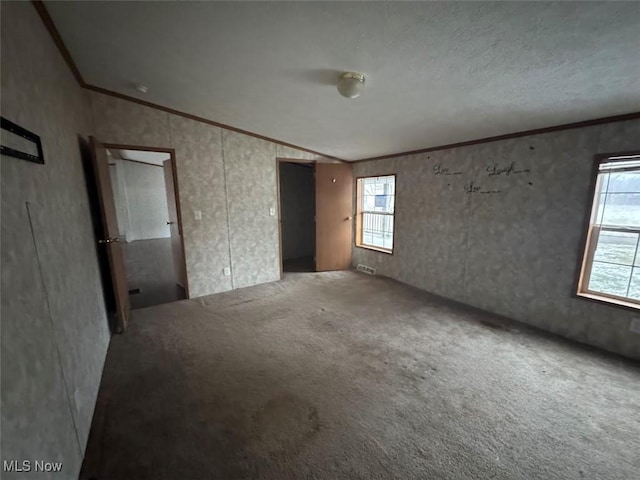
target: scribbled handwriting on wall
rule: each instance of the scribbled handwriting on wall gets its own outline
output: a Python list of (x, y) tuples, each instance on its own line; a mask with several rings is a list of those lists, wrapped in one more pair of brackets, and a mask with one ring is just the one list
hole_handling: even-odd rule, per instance
[(464, 172), (460, 171), (450, 171), (450, 169), (445, 167), (443, 167), (441, 163), (438, 163), (434, 165), (433, 170), (434, 175), (460, 175)]
[(486, 170), (488, 172), (488, 176), (495, 176), (504, 175), (508, 176), (514, 174), (529, 174), (531, 169), (526, 169), (518, 170), (515, 166), (515, 162), (511, 162), (508, 166), (501, 166), (496, 163), (487, 167)]
[(472, 194), (476, 193), (485, 194), (496, 194), (501, 193), (501, 190), (493, 189), (488, 189), (484, 188), (480, 185), (475, 184), (473, 180), (469, 183), (464, 185), (464, 190), (466, 194)]

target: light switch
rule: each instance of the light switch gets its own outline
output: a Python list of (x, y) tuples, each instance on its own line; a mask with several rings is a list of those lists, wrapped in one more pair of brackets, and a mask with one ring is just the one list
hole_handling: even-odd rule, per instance
[(275, 216), (275, 208), (271, 207), (269, 210), (269, 215), (271, 216)]
[(194, 216), (195, 220), (201, 220), (202, 216), (202, 212), (200, 210), (196, 210), (195, 212), (194, 210)]
[(231, 274), (231, 268), (229, 267), (225, 267), (224, 266), (223, 271), (224, 276), (230, 276)]

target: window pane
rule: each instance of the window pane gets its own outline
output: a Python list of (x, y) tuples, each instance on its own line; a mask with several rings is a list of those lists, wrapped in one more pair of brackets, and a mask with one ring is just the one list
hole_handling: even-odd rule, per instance
[(602, 213), (600, 223), (604, 225), (611, 225), (640, 227), (640, 193), (610, 193), (601, 195), (602, 200), (600, 209)]
[(362, 218), (362, 240), (363, 244), (391, 250), (393, 247), (393, 225), (394, 217), (390, 215), (371, 213), (363, 213)]
[(634, 260), (639, 235), (634, 233), (607, 231), (604, 227), (600, 232), (594, 257), (594, 261), (607, 262), (628, 265), (632, 265)]
[(610, 171), (599, 175), (600, 195), (598, 200), (597, 213), (595, 219), (596, 224), (640, 227), (640, 170), (622, 172)]
[(600, 163), (596, 195), (591, 220), (591, 227), (597, 226), (599, 233), (593, 256), (585, 261), (590, 262), (590, 278), (586, 279), (589, 291), (638, 300), (640, 294), (640, 156), (612, 157)]
[(628, 297), (636, 300), (640, 300), (640, 268), (634, 268), (633, 271)]
[(363, 195), (362, 204), (363, 211), (394, 213), (395, 199), (395, 177), (391, 176), (383, 177), (371, 177), (363, 179), (362, 188)]
[(606, 193), (608, 189), (609, 175), (608, 173), (598, 174), (598, 190), (596, 190), (598, 196), (598, 200), (597, 204), (594, 208), (596, 209), (596, 214), (592, 221), (597, 225), (601, 225), (604, 211), (606, 197)]
[(592, 265), (591, 276), (589, 282), (589, 290), (602, 293), (626, 297), (632, 268), (629, 266), (622, 266), (594, 261)]
[(607, 191), (609, 193), (619, 193), (640, 192), (640, 173), (639, 169), (634, 171), (618, 172), (611, 172), (609, 175), (609, 179)]
[(368, 177), (359, 180), (359, 193), (362, 207), (358, 214), (361, 225), (361, 245), (370, 246), (389, 250), (393, 249), (394, 212), (395, 208), (395, 176)]

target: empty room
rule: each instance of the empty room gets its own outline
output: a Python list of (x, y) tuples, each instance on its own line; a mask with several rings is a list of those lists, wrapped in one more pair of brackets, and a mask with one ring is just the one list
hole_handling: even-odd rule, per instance
[(46, 1), (0, 1), (1, 35), (1, 396), (0, 453), (3, 479), (156, 480), (413, 479), (632, 480), (640, 469), (640, 2), (323, 2)]

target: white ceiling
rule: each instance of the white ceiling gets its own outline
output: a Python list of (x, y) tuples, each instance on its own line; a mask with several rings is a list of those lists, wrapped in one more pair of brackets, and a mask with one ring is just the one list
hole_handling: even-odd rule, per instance
[[(640, 111), (640, 2), (445, 2), (47, 2), (45, 4), (87, 83), (349, 160), (440, 145), (631, 112)], [(349, 70), (366, 73), (366, 87), (361, 97), (351, 101), (340, 97), (334, 86), (340, 72)], [(137, 81), (150, 87), (147, 95), (138, 94), (131, 86)]]

